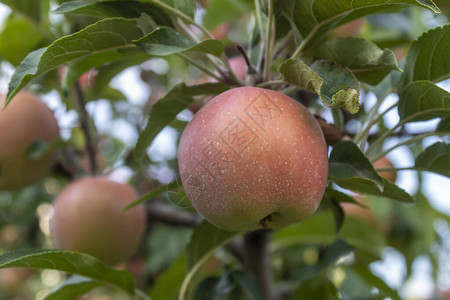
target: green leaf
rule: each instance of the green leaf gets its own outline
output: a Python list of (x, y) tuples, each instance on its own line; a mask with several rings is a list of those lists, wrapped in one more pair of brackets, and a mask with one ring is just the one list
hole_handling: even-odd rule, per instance
[(450, 133), (450, 117), (446, 117), (441, 120), (437, 126), (435, 131), (438, 132), (446, 132)]
[(356, 113), (359, 108), (359, 84), (351, 71), (331, 61), (325, 60), (316, 61), (310, 67), (300, 59), (289, 59), (281, 65), (280, 70), (284, 77), (284, 80), (292, 84), (308, 90), (317, 93), (324, 104), (329, 107), (341, 107), (352, 113)]
[(254, 275), (253, 274), (243, 270), (231, 270), (230, 275), (235, 282), (240, 285), (250, 300), (256, 300), (263, 299), (262, 293), (261, 291), (261, 287), (258, 281)]
[(422, 80), (409, 83), (399, 95), (398, 112), (400, 117), (403, 122), (425, 121), (431, 119), (441, 117), (446, 117), (450, 116), (450, 93), (434, 84), (429, 81)]
[(135, 148), (135, 156), (138, 160), (143, 156), (146, 150), (152, 143), (157, 134), (166, 126), (183, 110), (195, 101), (192, 97), (199, 95), (215, 95), (223, 92), (228, 89), (227, 85), (219, 83), (210, 83), (199, 85), (187, 86), (183, 83), (178, 84), (162, 98), (154, 104), (150, 112), (148, 122), (145, 129), (140, 135)]
[(321, 274), (317, 276), (306, 281), (302, 283), (296, 288), (295, 293), (295, 299), (310, 299), (331, 300), (335, 300), (342, 299), (339, 294), (338, 290), (325, 274)]
[(125, 206), (123, 210), (126, 211), (132, 208), (133, 207), (138, 205), (146, 201), (148, 201), (156, 197), (161, 195), (166, 192), (174, 189), (179, 188), (179, 183), (178, 181), (174, 181), (170, 183), (165, 185), (161, 185), (151, 190), (140, 197), (134, 201)]
[(42, 35), (34, 24), (33, 24), (27, 19), (23, 17), (12, 14), (3, 22), (0, 34), (0, 56), (15, 66), (19, 64), (26, 56), (30, 52), (40, 47), (39, 45), (43, 39)]
[(356, 271), (366, 282), (379, 290), (383, 292), (392, 299), (395, 300), (401, 300), (400, 296), (399, 296), (397, 291), (393, 289), (388, 285), (381, 279), (373, 274), (366, 266), (358, 265), (354, 265), (353, 264), (352, 269)]
[(159, 7), (147, 2), (135, 1), (130, 0), (128, 1), (105, 1), (93, 3), (88, 1), (72, 1), (63, 3), (52, 12), (56, 14), (77, 14), (93, 16), (108, 17), (139, 18), (143, 12), (152, 17), (156, 24), (163, 26), (172, 26), (171, 20), (167, 13)]
[(340, 186), (348, 189), (357, 190), (359, 186), (371, 186), (378, 191), (382, 191), (384, 187), (384, 184), (382, 179), (375, 170), (370, 162), (367, 158), (361, 151), (355, 143), (348, 141), (343, 141), (334, 146), (329, 159), (329, 178)]
[(76, 275), (73, 275), (53, 289), (49, 294), (47, 294), (43, 300), (58, 300), (75, 299), (80, 296), (95, 288), (104, 285), (99, 282), (95, 281), (88, 278)]
[(174, 7), (178, 10), (191, 17), (192, 18), (194, 18), (195, 10), (196, 10), (195, 1), (193, 0), (173, 0), (174, 2)]
[(196, 273), (207, 259), (211, 256), (214, 251), (225, 244), (240, 232), (234, 232), (224, 231), (214, 226), (205, 220), (194, 230), (186, 250), (186, 266), (187, 274), (183, 282), (180, 293), (180, 297), (185, 296), (189, 284)]
[(31, 0), (0, 0), (0, 3), (3, 3), (8, 6), (15, 11), (26, 16), (30, 18), (38, 24), (40, 23), (41, 19), (41, 1)]
[(104, 264), (99, 260), (89, 255), (73, 251), (51, 250), (35, 249), (37, 250), (22, 250), (0, 254), (0, 268), (25, 268), (52, 269), (79, 275), (93, 279), (103, 284), (114, 286), (122, 289), (131, 294), (134, 292), (134, 279), (132, 274), (128, 271), (112, 269)]
[(274, 6), (279, 14), (287, 19), (293, 25), (300, 35), (303, 40), (302, 50), (306, 51), (317, 45), (328, 31), (333, 28), (365, 16), (378, 13), (389, 12), (396, 12), (408, 6), (413, 5), (426, 8), (434, 12), (440, 12), (431, 0), (397, 0), (387, 1), (383, 0), (363, 1), (353, 1), (347, 0), (343, 1), (327, 0), (318, 1), (314, 0), (276, 0)]
[(168, 27), (161, 27), (156, 29), (152, 32), (136, 41), (135, 42), (137, 46), (145, 52), (152, 55), (166, 56), (169, 55), (186, 51), (194, 51), (208, 53), (216, 56), (220, 56), (224, 50), (224, 46), (221, 41), (212, 39), (202, 41), (196, 44), (190, 41), (173, 29)]
[(205, 27), (209, 29), (213, 29), (220, 24), (237, 18), (242, 15), (250, 12), (251, 7), (247, 1), (237, 0), (212, 0), (208, 2), (203, 20)]
[(178, 257), (173, 263), (172, 266), (161, 275), (152, 287), (149, 296), (153, 299), (174, 299), (178, 292), (183, 281), (185, 277), (185, 267), (186, 263), (184, 254)]
[(324, 252), (321, 254), (321, 258), (316, 264), (312, 265), (303, 264), (292, 274), (292, 278), (297, 282), (302, 282), (312, 278), (319, 273), (326, 271), (329, 267), (333, 266), (338, 259), (348, 254), (354, 250), (354, 247), (349, 246), (343, 239), (339, 238), (330, 245), (326, 247)]
[(22, 62), (13, 74), (9, 84), (7, 103), (11, 100), (14, 95), (29, 82), (39, 76), (66, 63), (103, 52), (106, 52), (134, 47), (132, 41), (138, 39), (151, 31), (152, 25), (148, 23), (148, 19), (145, 17), (138, 19), (132, 19), (114, 18), (102, 20), (95, 23), (74, 34), (58, 39), (45, 49), (41, 49), (31, 52)]
[[(127, 49), (115, 50), (103, 52), (89, 56), (83, 59), (78, 59), (69, 63), (68, 64), (66, 73), (62, 80), (62, 84), (64, 88), (68, 88), (72, 86), (78, 79), (81, 75), (87, 72), (93, 68), (112, 63), (113, 62), (121, 60), (126, 60), (133, 64), (137, 64), (146, 61), (151, 57), (148, 54), (144, 53), (136, 47)], [(101, 89), (96, 87), (95, 90), (97, 91), (101, 90)], [(102, 90), (105, 86), (106, 85), (102, 85)], [(97, 78), (96, 83), (97, 85)]]
[(445, 176), (450, 177), (450, 144), (445, 143), (441, 142), (438, 142), (426, 148), (421, 154), (419, 154), (415, 161), (415, 167), (420, 169), (420, 170), (432, 172)]
[(404, 69), (398, 89), (402, 95), (403, 90), (408, 88), (409, 84), (414, 81), (425, 80), (433, 82), (438, 82), (450, 77), (450, 23), (441, 27), (437, 27), (426, 32), (415, 41), (410, 46)]
[(351, 37), (336, 37), (322, 44), (313, 51), (315, 60), (322, 59), (328, 59), (336, 62), (342, 66), (351, 70), (358, 80), (372, 85), (376, 85), (389, 73), (393, 70), (400, 71), (395, 55), (390, 49), (381, 50), (377, 45), (364, 39)]

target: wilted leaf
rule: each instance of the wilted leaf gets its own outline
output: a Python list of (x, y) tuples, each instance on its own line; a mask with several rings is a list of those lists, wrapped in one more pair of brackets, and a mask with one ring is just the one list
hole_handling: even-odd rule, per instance
[(356, 113), (359, 108), (359, 83), (351, 72), (347, 69), (333, 62), (325, 60), (317, 61), (310, 67), (300, 59), (290, 59), (281, 64), (280, 71), (287, 82), (318, 94), (321, 100), (326, 106), (333, 107), (341, 107), (352, 113)]
[(358, 80), (373, 85), (378, 84), (387, 74), (393, 70), (401, 71), (398, 67), (395, 55), (390, 49), (381, 50), (378, 46), (371, 42), (360, 38), (346, 37), (336, 37), (322, 44), (313, 51), (315, 60), (322, 59), (328, 59), (337, 62), (338, 64), (351, 70)]
[(129, 271), (112, 269), (104, 264), (99, 260), (89, 255), (73, 251), (51, 250), (46, 250), (38, 249), (36, 250), (22, 250), (0, 254), (0, 268), (26, 268), (51, 269), (79, 275), (93, 279), (103, 284), (115, 286), (124, 290), (131, 294), (134, 292), (134, 280), (133, 276)]
[(415, 163), (415, 167), (421, 170), (426, 171), (433, 172), (445, 176), (450, 177), (450, 145), (442, 142), (437, 142), (424, 150), (416, 159)]

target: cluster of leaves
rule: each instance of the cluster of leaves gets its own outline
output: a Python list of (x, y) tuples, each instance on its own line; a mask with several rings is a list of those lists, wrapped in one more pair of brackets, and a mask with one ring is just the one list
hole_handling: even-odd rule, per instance
[[(450, 177), (450, 145), (442, 140), (422, 150), (421, 142), (425, 137), (449, 135), (450, 93), (436, 84), (450, 77), (450, 25), (429, 29), (421, 21), (424, 11), (435, 14), (440, 12), (431, 0), (366, 1), (262, 0), (248, 1), (220, 0), (203, 1), (183, 0), (75, 1), (0, 0), (13, 10), (0, 31), (0, 58), (16, 68), (9, 82), (7, 103), (23, 88), (30, 85), (41, 93), (57, 90), (67, 109), (76, 109), (77, 95), (72, 88), (83, 74), (95, 69), (95, 83), (83, 90), (87, 101), (109, 99), (116, 119), (124, 119), (139, 129), (137, 142), (130, 146), (110, 137), (97, 138), (109, 147), (105, 150), (106, 168), (117, 167), (118, 161), (135, 171), (134, 183), (139, 186), (154, 166), (177, 170), (174, 159), (154, 162), (147, 152), (157, 136), (167, 125), (181, 132), (187, 123), (176, 116), (208, 96), (218, 94), (234, 86), (247, 84), (277, 89), (308, 105), (318, 115), (332, 115), (334, 129), (341, 135), (329, 154), (329, 184), (318, 213), (304, 222), (273, 233), (269, 247), (276, 291), (290, 299), (362, 299), (400, 298), (399, 293), (371, 271), (370, 264), (380, 260), (386, 246), (395, 247), (405, 258), (410, 276), (412, 263), (421, 254), (430, 256), (437, 277), (439, 261), (435, 248), (441, 244), (434, 226), (436, 220), (450, 218), (432, 208), (420, 189), (414, 197), (376, 172), (371, 163), (401, 146), (411, 145), (416, 164), (406, 169), (431, 172)], [(47, 295), (45, 299), (72, 299), (102, 285), (117, 288), (123, 297), (166, 299), (178, 298), (213, 299), (239, 298), (262, 299), (261, 287), (253, 275), (243, 269), (233, 247), (244, 234), (221, 231), (205, 221), (193, 229), (178, 230), (152, 223), (145, 245), (138, 255), (144, 257), (147, 270), (140, 278), (129, 271), (111, 269), (92, 257), (80, 253), (49, 250), (21, 250), (0, 255), (0, 268), (21, 267), (56, 270), (74, 274)], [(66, 175), (70, 161), (61, 161), (62, 169), (41, 185), (11, 194), (2, 191), (0, 199), (11, 197), (25, 200), (2, 204), (0, 225), (4, 228), (13, 223), (28, 228), (37, 228), (34, 212), (38, 205), (47, 202), (73, 174)], [(149, 99), (150, 109), (139, 107), (138, 116), (132, 116), (124, 94), (110, 85), (112, 79), (122, 71), (163, 56), (170, 69), (163, 74), (142, 69), (141, 77), (152, 89)], [(191, 213), (178, 180), (146, 192), (132, 205), (158, 198)], [(377, 220), (375, 225), (361, 219), (344, 216), (341, 203), (356, 201), (341, 189), (368, 195)], [(236, 42), (244, 48), (252, 67), (244, 83), (230, 69), (227, 58), (236, 55)], [(359, 37), (341, 37), (332, 32), (339, 26), (366, 17), (366, 24)], [(405, 124), (441, 118), (435, 130), (418, 134), (408, 132)], [(64, 149), (84, 149), (86, 141), (80, 141), (80, 128), (73, 128)], [(212, 30), (225, 23), (231, 29), (229, 36), (219, 40), (213, 37)], [(399, 121), (392, 127), (386, 126), (384, 115), (397, 108)], [(398, 95), (398, 101), (388, 109), (380, 111), (387, 96), (393, 93)], [(29, 232), (29, 246), (43, 246), (36, 229)], [(375, 106), (364, 105), (364, 95), (370, 92), (378, 97)], [(409, 24), (401, 28), (385, 24), (394, 16)], [(407, 57), (399, 64), (392, 49), (407, 51)], [(383, 147), (387, 138), (401, 136), (389, 149)], [(352, 131), (348, 125), (355, 120), (361, 125), (357, 132)], [(216, 82), (198, 84), (204, 76), (215, 78)], [(63, 66), (67, 69), (61, 81), (58, 74)], [(352, 141), (340, 141), (347, 135)], [(441, 23), (449, 22), (444, 15)], [(403, 205), (415, 202), (415, 206)], [(127, 109), (120, 108), (125, 102)]]

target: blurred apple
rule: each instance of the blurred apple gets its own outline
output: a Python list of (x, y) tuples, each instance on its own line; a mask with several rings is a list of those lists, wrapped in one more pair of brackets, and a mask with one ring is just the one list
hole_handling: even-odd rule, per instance
[[(0, 111), (0, 154), (0, 190), (16, 190), (29, 185), (43, 178), (48, 174), (56, 159), (56, 148), (51, 144), (59, 138), (59, 128), (53, 113), (35, 94), (25, 91), (21, 91), (16, 95), (5, 109)], [(3, 107), (5, 100), (5, 96), (0, 96), (0, 107)], [(33, 153), (33, 146), (38, 149)], [(40, 153), (36, 155), (36, 151)]]
[(136, 191), (130, 185), (114, 182), (102, 176), (89, 176), (74, 181), (64, 188), (54, 201), (54, 212), (50, 222), (52, 240), (57, 248), (83, 252), (95, 256), (109, 265), (116, 265), (125, 261), (135, 252), (143, 237), (146, 225), (146, 216), (144, 206), (140, 204), (125, 212), (123, 210), (125, 206), (138, 198)]

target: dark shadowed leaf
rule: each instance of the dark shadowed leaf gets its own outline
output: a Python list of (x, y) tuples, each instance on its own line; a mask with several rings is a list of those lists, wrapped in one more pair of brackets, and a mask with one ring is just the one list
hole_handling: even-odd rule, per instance
[(159, 27), (149, 34), (136, 41), (135, 40), (136, 45), (148, 54), (155, 55), (164, 56), (186, 51), (194, 51), (208, 53), (216, 56), (220, 56), (224, 50), (224, 46), (221, 41), (212, 39), (202, 41), (196, 44), (190, 41), (170, 27)]
[(322, 272), (326, 271), (329, 267), (333, 266), (338, 259), (348, 254), (355, 249), (349, 245), (342, 239), (338, 238), (338, 239), (328, 246), (324, 248), (317, 263), (313, 265), (309, 265), (305, 264), (301, 265), (294, 273), (292, 277), (297, 282), (302, 282), (307, 280)]
[(261, 287), (255, 276), (251, 273), (247, 271), (241, 270), (234, 270), (230, 272), (230, 275), (237, 284), (239, 284), (249, 299), (254, 300), (258, 300), (263, 298), (261, 292)]
[(47, 294), (43, 300), (57, 300), (76, 299), (80, 296), (95, 288), (103, 285), (102, 283), (92, 280), (92, 279), (76, 275), (73, 275), (53, 289), (49, 294)]
[(321, 59), (328, 59), (336, 62), (342, 66), (351, 70), (358, 80), (373, 85), (378, 84), (387, 74), (393, 70), (401, 71), (398, 67), (395, 55), (390, 49), (381, 49), (373, 43), (360, 38), (348, 37), (337, 37), (327, 41), (314, 50), (314, 57), (316, 60)]
[[(123, 61), (127, 61), (127, 66), (139, 64), (147, 60), (151, 57), (136, 47), (127, 49), (104, 52), (92, 55), (83, 59), (79, 59), (68, 63), (66, 72), (62, 81), (63, 88), (69, 88), (78, 80), (80, 76), (91, 69), (105, 65), (110, 66), (112, 62)], [(108, 74), (109, 81), (104, 82), (102, 76), (97, 74), (95, 78), (95, 84), (94, 89), (96, 92), (100, 92), (118, 72), (112, 72)], [(111, 67), (107, 69), (112, 71)], [(124, 69), (120, 69), (120, 71)]]
[(352, 113), (356, 113), (359, 108), (359, 84), (351, 71), (331, 61), (325, 60), (316, 61), (310, 67), (300, 59), (290, 59), (281, 64), (280, 71), (284, 77), (285, 81), (318, 94), (321, 100), (326, 106), (333, 107), (341, 107)]
[(93, 279), (103, 284), (115, 286), (124, 290), (131, 294), (134, 292), (134, 279), (131, 272), (123, 270), (116, 270), (109, 267), (104, 264), (99, 260), (89, 255), (73, 251), (49, 250), (36, 249), (34, 250), (21, 250), (0, 255), (0, 268), (24, 268), (51, 269), (79, 275)]
[(446, 176), (450, 178), (450, 144), (445, 143), (441, 142), (437, 142), (424, 150), (416, 159), (415, 163), (415, 167), (421, 170), (426, 171), (432, 172)]
[(152, 143), (157, 134), (166, 126), (183, 110), (195, 101), (193, 96), (202, 95), (216, 95), (228, 89), (227, 85), (219, 83), (210, 83), (192, 86), (187, 86), (183, 83), (176, 85), (176, 86), (162, 98), (154, 104), (150, 112), (149, 118), (146, 127), (139, 137), (135, 150), (135, 157), (139, 159), (143, 156), (146, 150)]
[(450, 117), (446, 117), (441, 120), (437, 126), (435, 131), (438, 132), (449, 132), (450, 134)]
[(329, 178), (341, 186), (348, 189), (356, 189), (360, 186), (371, 186), (378, 191), (382, 191), (384, 186), (383, 180), (377, 173), (368, 159), (354, 143), (349, 141), (344, 141), (334, 146), (329, 159)]
[(325, 274), (321, 274), (304, 282), (299, 285), (295, 291), (296, 299), (310, 299), (331, 300), (335, 300), (342, 299), (339, 294), (338, 290)]
[(159, 7), (147, 2), (137, 1), (109, 1), (95, 2), (95, 3), (87, 1), (70, 1), (62, 4), (52, 12), (56, 14), (77, 14), (93, 16), (106, 17), (138, 18), (143, 13), (145, 13), (152, 17), (156, 24), (163, 26), (172, 26), (171, 20), (167, 13)]
[(399, 95), (398, 111), (401, 119), (405, 122), (418, 121), (425, 121), (433, 118), (450, 116), (450, 93), (429, 81), (422, 80), (409, 83)]
[(16, 93), (34, 78), (73, 60), (85, 58), (103, 52), (109, 52), (115, 50), (124, 49), (135, 47), (132, 41), (140, 38), (153, 29), (146, 16), (139, 19), (132, 19), (114, 18), (102, 20), (85, 28), (77, 33), (58, 39), (45, 49), (40, 49), (30, 53), (18, 67), (15, 71), (10, 81), (9, 86), (7, 102), (9, 102)]

